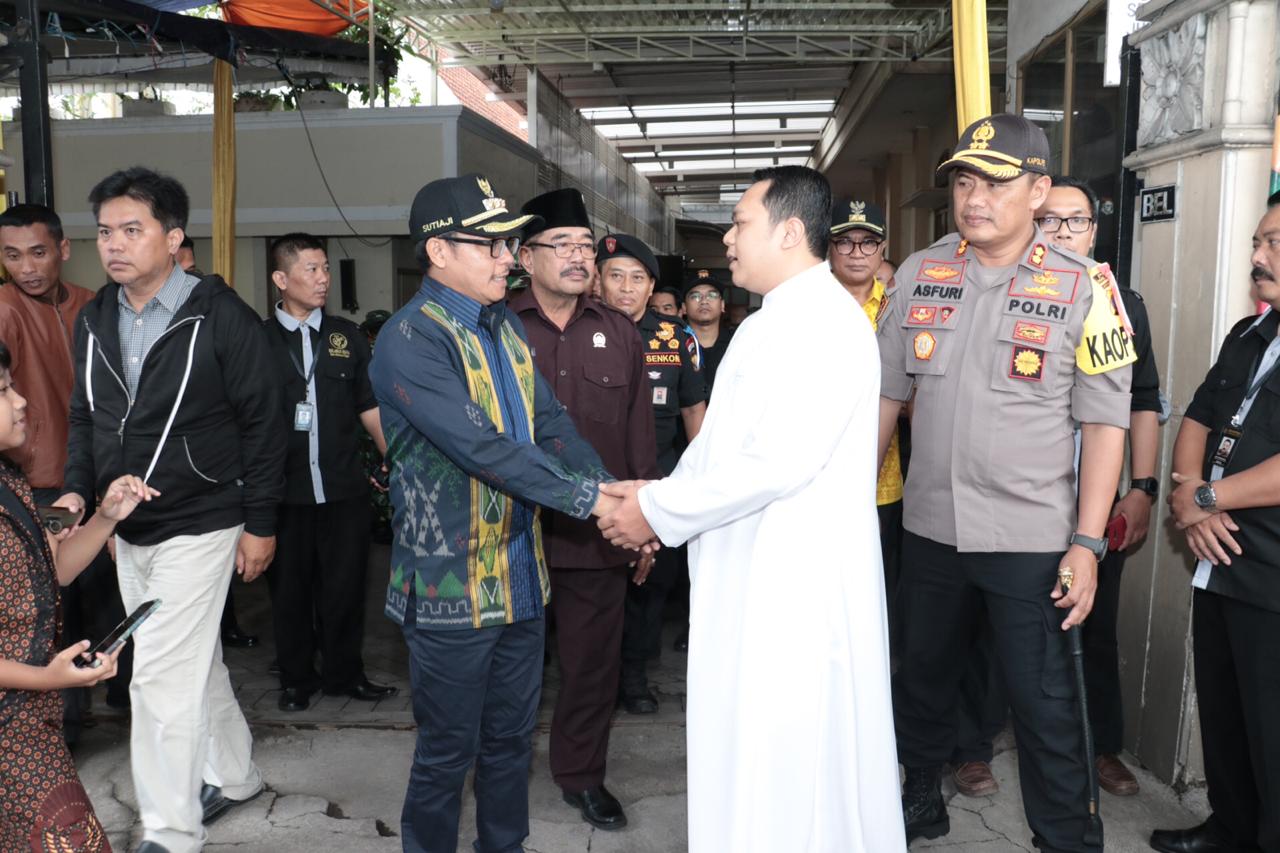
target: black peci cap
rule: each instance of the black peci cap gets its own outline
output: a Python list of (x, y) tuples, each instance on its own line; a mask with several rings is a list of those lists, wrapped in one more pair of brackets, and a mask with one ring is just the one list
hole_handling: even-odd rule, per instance
[(654, 254), (644, 242), (633, 236), (624, 234), (609, 234), (599, 240), (596, 261), (598, 267), (609, 259), (621, 257), (631, 257), (639, 261), (656, 281), (660, 276), (659, 264)]
[(883, 210), (873, 203), (852, 199), (843, 199), (834, 205), (832, 210), (830, 236), (834, 237), (854, 229), (862, 229), (882, 238), (885, 234), (887, 229), (886, 217)]
[(525, 242), (543, 231), (559, 227), (578, 227), (591, 229), (592, 226), (582, 193), (577, 189), (565, 188), (544, 193), (529, 200), (521, 207), (521, 213), (533, 215), (541, 220), (531, 222), (524, 227), (522, 238)]
[(1011, 180), (1025, 173), (1049, 175), (1049, 143), (1042, 129), (1023, 117), (1002, 112), (974, 122), (963, 133), (952, 156), (938, 167), (937, 174), (942, 175), (956, 168), (966, 168), (997, 181)]
[(502, 236), (511, 234), (537, 217), (529, 215), (513, 216), (507, 209), (505, 200), (496, 196), (488, 180), (480, 174), (471, 174), (461, 177), (440, 179), (427, 184), (416, 195), (410, 208), (409, 233), (417, 241), (452, 232), (460, 232), (483, 236)]

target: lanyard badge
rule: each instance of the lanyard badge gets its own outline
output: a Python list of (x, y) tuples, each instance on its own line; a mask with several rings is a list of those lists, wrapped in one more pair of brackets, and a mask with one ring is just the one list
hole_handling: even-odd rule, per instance
[(309, 401), (301, 401), (296, 404), (293, 425), (293, 430), (301, 432), (308, 432), (311, 430), (314, 418), (314, 407)]
[(1236, 423), (1234, 418), (1232, 423), (1223, 429), (1216, 449), (1212, 459), (1212, 465), (1225, 470), (1243, 434), (1243, 430)]

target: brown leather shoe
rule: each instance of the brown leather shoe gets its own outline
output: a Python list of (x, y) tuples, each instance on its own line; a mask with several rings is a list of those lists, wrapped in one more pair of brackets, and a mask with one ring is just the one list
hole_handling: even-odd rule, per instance
[(1102, 789), (1115, 796), (1133, 796), (1139, 792), (1139, 783), (1124, 763), (1116, 755), (1102, 755), (1097, 758), (1096, 763), (1099, 782)]
[(958, 792), (968, 797), (981, 797), (995, 795), (999, 790), (999, 786), (991, 771), (989, 763), (977, 761), (963, 763), (953, 769), (953, 776)]

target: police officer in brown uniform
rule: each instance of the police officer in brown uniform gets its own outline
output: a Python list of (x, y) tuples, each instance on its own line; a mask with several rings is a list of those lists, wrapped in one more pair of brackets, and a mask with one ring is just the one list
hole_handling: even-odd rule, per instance
[[(524, 325), (535, 364), (568, 411), (580, 435), (596, 450), (609, 473), (619, 479), (650, 479), (657, 475), (650, 386), (643, 368), (640, 338), (629, 318), (589, 297), (596, 247), (586, 206), (578, 189), (560, 189), (534, 197), (520, 211), (538, 217), (525, 227), (520, 262), (530, 276), (530, 286), (507, 303)], [(595, 525), (548, 509), (541, 517), (551, 588), (550, 606), (555, 619), (561, 678), (551, 725), (550, 760), (552, 774), (566, 801), (578, 808), (586, 821), (604, 830), (620, 829), (628, 823), (622, 806), (604, 785), (610, 724), (618, 689), (624, 605), (633, 554), (606, 543)]]
[[(651, 388), (658, 466), (664, 477), (673, 471), (680, 456), (679, 425), (683, 425), (688, 441), (692, 441), (699, 431), (706, 408), (706, 393), (696, 339), (684, 331), (682, 321), (646, 309), (660, 270), (654, 253), (640, 239), (624, 234), (608, 234), (599, 241), (597, 259), (604, 302), (628, 315), (636, 324), (643, 342), (644, 366)], [(628, 587), (622, 646), (621, 702), (629, 714), (649, 714), (658, 711), (658, 700), (647, 685), (647, 659), (659, 653), (665, 600), (679, 573), (679, 549), (660, 549), (646, 583)]]
[[(904, 643), (894, 702), (899, 756), (906, 770), (903, 804), (908, 841), (950, 832), (939, 776), (955, 744), (957, 690), (983, 603), (1012, 708), (1024, 805), (1036, 846), (1045, 851), (1099, 851), (1103, 839), (1088, 826), (1087, 768), (1066, 629), (1083, 621), (1091, 608), (1104, 533), (1122, 464), (1133, 351), (1118, 295), (1088, 259), (1054, 248), (1032, 219), (1049, 190), (1047, 139), (1038, 127), (1019, 117), (998, 114), (971, 124), (940, 171), (950, 175), (953, 210), (958, 230), (901, 264), (890, 306), (878, 326), (882, 365), (880, 454), (886, 451), (901, 404), (915, 391), (912, 462), (905, 485), (903, 567)], [(1078, 494), (1074, 468), (1073, 420), (1083, 425)], [(1069, 569), (1074, 582), (1064, 596), (1059, 580)]]

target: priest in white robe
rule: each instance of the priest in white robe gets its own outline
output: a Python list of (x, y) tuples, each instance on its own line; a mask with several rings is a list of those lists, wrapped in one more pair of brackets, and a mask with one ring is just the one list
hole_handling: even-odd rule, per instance
[(891, 702), (885, 597), (875, 503), (879, 360), (874, 334), (862, 308), (840, 286), (825, 263), (831, 191), (821, 174), (798, 166), (763, 170), (735, 208), (733, 227), (724, 238), (735, 285), (763, 295), (763, 307), (741, 325), (718, 371), (717, 391), (701, 430), (670, 477), (653, 483), (617, 483), (606, 490), (625, 500), (599, 524), (615, 543), (639, 548), (655, 538), (668, 547), (689, 542), (691, 594), (687, 713), (689, 850), (694, 853), (898, 853), (905, 849)]

